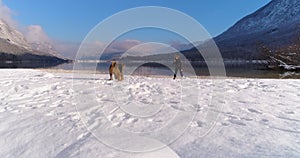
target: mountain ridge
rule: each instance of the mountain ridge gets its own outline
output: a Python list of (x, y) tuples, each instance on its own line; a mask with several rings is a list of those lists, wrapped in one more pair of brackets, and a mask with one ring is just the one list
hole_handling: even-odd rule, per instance
[(244, 58), (246, 57), (251, 59), (264, 58), (265, 55), (261, 48), (265, 46), (273, 50), (284, 48), (286, 48), (299, 42), (300, 38), (300, 0), (272, 0), (271, 2), (259, 9), (253, 13), (246, 16), (240, 20), (227, 30), (218, 36), (214, 38), (215, 41), (219, 48), (222, 53), (223, 57), (228, 58)]
[(231, 36), (241, 35), (246, 34), (251, 34), (256, 33), (263, 32), (266, 30), (270, 30), (275, 29), (279, 27), (284, 27), (287, 25), (293, 24), (300, 21), (300, 1), (298, 0), (273, 0), (267, 4), (253, 13), (246, 16), (240, 20), (227, 30), (218, 36), (217, 35), (216, 39), (223, 38), (227, 38)]

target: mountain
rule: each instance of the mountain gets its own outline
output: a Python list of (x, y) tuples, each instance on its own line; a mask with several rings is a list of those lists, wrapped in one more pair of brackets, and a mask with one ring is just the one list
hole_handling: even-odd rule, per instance
[[(236, 67), (240, 68), (243, 67), (251, 69), (268, 69), (272, 67), (295, 65), (300, 65), (300, 0), (271, 0), (268, 4), (251, 14), (243, 18), (223, 33), (216, 37), (214, 39), (224, 59), (231, 62), (224, 63), (226, 67)], [(209, 42), (205, 42), (198, 45), (197, 49), (194, 47), (190, 49), (182, 51), (180, 52), (190, 61), (196, 61), (191, 64), (197, 68), (197, 61), (204, 61), (203, 57), (199, 54), (198, 50), (209, 48)], [(264, 59), (262, 60), (268, 60), (268, 62), (250, 63), (246, 61), (250, 60), (254, 61)], [(168, 57), (161, 56), (153, 56), (152, 59), (164, 59)], [(135, 60), (144, 60), (142, 59), (132, 58)], [(175, 54), (169, 54), (170, 58)], [(245, 63), (241, 63), (242, 60)]]
[(55, 49), (52, 44), (48, 42), (43, 42), (38, 41), (34, 42), (29, 42), (29, 46), (30, 45), (32, 49), (43, 52), (47, 52), (47, 53), (57, 57), (61, 57), (63, 56), (59, 54)]
[(223, 57), (228, 58), (263, 58), (264, 54), (265, 53), (261, 51), (263, 46), (267, 47), (271, 50), (286, 48), (292, 45), (299, 43), (300, 39), (300, 0), (273, 0), (265, 6), (253, 13), (247, 16), (239, 21), (225, 32), (215, 38), (214, 38), (219, 48), (222, 53)]
[(10, 43), (14, 45), (16, 45), (22, 48), (29, 49), (31, 49), (30, 45), (28, 44), (23, 35), (23, 34), (16, 30), (11, 28), (6, 22), (0, 19), (0, 38), (5, 40)]
[[(0, 19), (0, 67), (30, 67), (51, 66), (66, 62), (68, 62), (68, 60), (62, 58), (53, 52), (49, 51), (52, 47), (51, 46), (45, 47), (40, 44), (33, 45), (32, 43), (28, 43), (25, 38), (23, 34), (16, 30), (10, 27), (5, 21)], [(49, 48), (47, 49), (44, 48)]]

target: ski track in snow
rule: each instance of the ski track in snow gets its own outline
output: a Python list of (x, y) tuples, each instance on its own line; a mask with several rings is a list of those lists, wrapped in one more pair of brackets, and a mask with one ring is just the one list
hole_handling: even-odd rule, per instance
[[(214, 85), (210, 79), (192, 79), (188, 78), (174, 81), (170, 78), (154, 78), (126, 76), (124, 82), (108, 81), (106, 75), (100, 75), (82, 74), (82, 78), (72, 78), (72, 73), (50, 73), (42, 71), (18, 69), (14, 70), (2, 69), (0, 81), (0, 147), (0, 157), (6, 158), (15, 157), (54, 157), (58, 158), (73, 157), (102, 157), (106, 158), (121, 157), (176, 157), (176, 153), (182, 158), (207, 157), (299, 157), (300, 153), (300, 80), (252, 79), (225, 79), (226, 85), (224, 89), (226, 97), (224, 106), (222, 110), (214, 109), (210, 104), (211, 87)], [(190, 122), (187, 131), (176, 141), (163, 150), (150, 153), (129, 153), (116, 150), (101, 143), (86, 127), (93, 129), (100, 128), (105, 122), (110, 121), (112, 128), (120, 128), (134, 132), (149, 132), (161, 128), (179, 112), (194, 111), (198, 112), (194, 120)], [(152, 104), (161, 105), (153, 117), (143, 118), (129, 114), (118, 108), (118, 104), (132, 104), (142, 107), (146, 107)], [(82, 96), (95, 92), (95, 99), (98, 105), (86, 107), (78, 105), (76, 110), (72, 88), (72, 84), (82, 85)], [(208, 129), (209, 123), (205, 118), (208, 110), (216, 112), (219, 116), (213, 129), (207, 135), (202, 136), (203, 132)], [(190, 98), (198, 94), (198, 103)], [(199, 94), (192, 90), (198, 86)], [(180, 103), (184, 101), (184, 106)]]

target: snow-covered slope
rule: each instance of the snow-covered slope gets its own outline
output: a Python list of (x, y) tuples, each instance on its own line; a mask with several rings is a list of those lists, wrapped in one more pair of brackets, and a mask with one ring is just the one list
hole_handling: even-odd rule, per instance
[(255, 33), (264, 32), (267, 30), (272, 30), (277, 29), (281, 27), (284, 27), (297, 24), (300, 25), (300, 1), (298, 0), (272, 0), (271, 2), (262, 8), (252, 14), (247, 16), (238, 22), (232, 27), (221, 35), (220, 35), (223, 39), (246, 34), (251, 34)]
[(214, 38), (222, 53), (224, 57), (233, 58), (239, 57), (242, 58), (248, 57), (253, 58), (261, 58), (262, 54), (261, 49), (261, 45), (265, 45), (272, 49), (275, 49), (279, 47), (283, 47), (284, 48), (296, 43), (299, 42), (300, 32), (300, 0), (273, 0), (265, 6), (253, 13), (240, 20), (236, 24), (220, 35)]
[(54, 56), (58, 57), (62, 57), (63, 56), (59, 54), (55, 49), (51, 43), (47, 42), (42, 42), (39, 41), (35, 42), (30, 42), (29, 45), (30, 45), (32, 49), (42, 52), (46, 52)]
[[(34, 54), (43, 55), (53, 56), (58, 57), (63, 57), (58, 53), (56, 52), (54, 47), (48, 42), (34, 41), (28, 42), (22, 33), (11, 27), (7, 24), (4, 20), (0, 19), (0, 41), (1, 43), (0, 52), (7, 53), (17, 54), (28, 53), (30, 52)], [(5, 49), (4, 47), (5, 44)]]
[(4, 20), (0, 19), (0, 38), (7, 40), (10, 43), (26, 49), (31, 49), (30, 45), (28, 44), (22, 33), (21, 33), (15, 29), (11, 28)]
[[(48, 65), (56, 65), (61, 63), (68, 62), (60, 55), (54, 51), (53, 46), (48, 43), (41, 43), (37, 42), (33, 43), (28, 43), (23, 34), (15, 29), (9, 26), (5, 21), (0, 19), (0, 67), (10, 68), (13, 67), (38, 67)], [(26, 63), (21, 61), (30, 61), (31, 64)], [(11, 63), (11, 61), (18, 61), (15, 63)], [(41, 63), (46, 62), (45, 65)]]

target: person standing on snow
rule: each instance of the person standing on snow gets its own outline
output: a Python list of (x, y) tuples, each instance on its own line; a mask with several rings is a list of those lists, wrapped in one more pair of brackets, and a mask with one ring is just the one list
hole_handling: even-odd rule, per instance
[(175, 69), (174, 78), (173, 79), (175, 80), (178, 70), (180, 71), (180, 74), (182, 78), (183, 76), (182, 63), (180, 59), (180, 56), (177, 54), (176, 53), (174, 60), (173, 65), (174, 63)]

